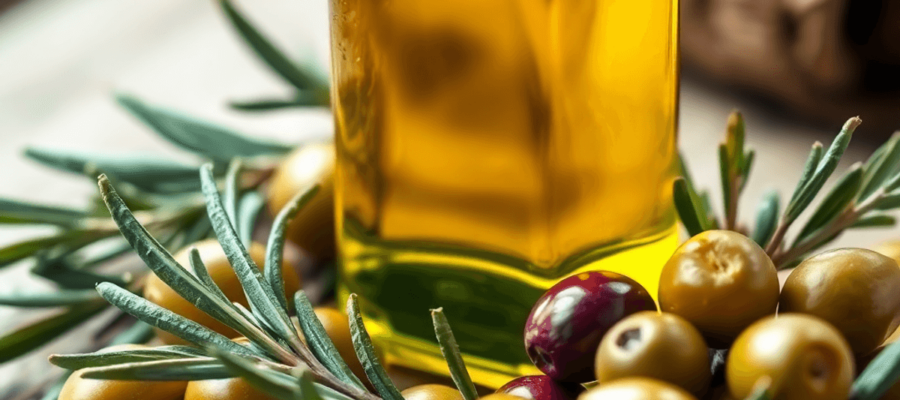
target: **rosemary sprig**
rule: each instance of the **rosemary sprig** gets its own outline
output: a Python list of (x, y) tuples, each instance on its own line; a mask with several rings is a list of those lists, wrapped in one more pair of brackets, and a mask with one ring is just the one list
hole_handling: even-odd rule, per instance
[[(813, 144), (800, 178), (784, 211), (780, 212), (780, 198), (777, 192), (768, 192), (757, 208), (756, 223), (750, 236), (764, 248), (778, 268), (787, 268), (795, 264), (807, 254), (827, 244), (848, 229), (876, 226), (893, 226), (895, 219), (881, 212), (900, 208), (900, 135), (896, 135), (875, 152), (866, 163), (852, 165), (824, 197), (806, 223), (788, 244), (786, 236), (796, 220), (811, 204), (835, 170), (855, 131), (862, 121), (855, 117), (849, 119), (827, 149), (817, 142)], [(744, 124), (740, 114), (734, 112), (730, 115), (725, 142), (719, 146), (721, 173), (725, 207), (724, 228), (746, 233), (737, 223), (738, 197), (749, 176), (754, 152), (744, 150)], [(696, 194), (686, 169), (682, 167), (684, 178), (676, 180), (673, 188), (675, 205), (685, 227), (691, 235), (716, 227), (715, 220), (709, 209)]]
[[(269, 394), (281, 399), (372, 400), (398, 400), (403, 398), (383, 369), (363, 324), (356, 296), (351, 294), (348, 305), (353, 342), (361, 364), (381, 397), (369, 392), (351, 372), (316, 318), (311, 305), (302, 291), (294, 296), (299, 324), (308, 344), (302, 342), (287, 317), (288, 307), (274, 296), (275, 291), (283, 290), (281, 283), (267, 280), (252, 263), (225, 212), (223, 202), (212, 179), (211, 165), (201, 167), (201, 180), (211, 221), (224, 251), (238, 276), (253, 310), (247, 311), (237, 305), (227, 304), (206, 274), (196, 251), (192, 252), (192, 267), (198, 276), (191, 275), (137, 220), (105, 176), (99, 178), (100, 190), (112, 216), (124, 236), (152, 271), (177, 292), (199, 308), (247, 337), (251, 343), (243, 345), (158, 306), (114, 284), (105, 282), (98, 285), (97, 290), (104, 299), (140, 320), (190, 342), (195, 346), (167, 346), (150, 349), (125, 350), (116, 352), (52, 356), (49, 361), (64, 368), (76, 369), (87, 368), (83, 375), (87, 378), (139, 380), (184, 380), (217, 379), (239, 376)], [(436, 335), (455, 381), (466, 399), (478, 399), (447, 321), (440, 310), (432, 310)], [(267, 249), (267, 263), (280, 263), (279, 251), (285, 235), (284, 227), (301, 206), (315, 193), (314, 189), (295, 197), (277, 219)], [(268, 271), (278, 265), (265, 265)]]

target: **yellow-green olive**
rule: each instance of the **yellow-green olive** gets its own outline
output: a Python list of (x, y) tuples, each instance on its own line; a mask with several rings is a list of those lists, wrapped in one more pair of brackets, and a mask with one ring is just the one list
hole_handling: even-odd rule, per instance
[(595, 365), (596, 379), (600, 385), (626, 377), (643, 377), (657, 379), (680, 387), (699, 397), (703, 396), (708, 388), (711, 376), (707, 346), (699, 332), (689, 322), (674, 314), (646, 311), (631, 315), (614, 325), (602, 340), (597, 352)]
[(663, 268), (661, 275), (658, 299), (661, 311), (673, 313), (685, 318), (701, 332), (711, 347), (725, 348), (748, 326), (761, 318), (775, 313), (779, 294), (779, 285), (776, 268), (763, 249), (750, 239), (736, 232), (720, 230), (709, 230), (694, 236), (679, 247)]
[(696, 397), (676, 386), (660, 381), (648, 378), (638, 377), (630, 377), (602, 384), (585, 392), (577, 400), (689, 400), (696, 400)]
[(335, 149), (332, 143), (306, 144), (291, 153), (280, 164), (269, 181), (267, 192), (267, 203), (270, 214), (274, 216), (297, 194), (317, 183), (321, 185), (318, 193), (299, 212), (288, 226), (287, 236), (289, 240), (320, 261), (326, 261), (334, 258), (335, 249), (334, 210), (334, 179)]
[(463, 400), (461, 393), (456, 389), (448, 386), (436, 384), (425, 384), (416, 386), (403, 390), (401, 393), (405, 400)]
[(726, 365), (726, 380), (732, 396), (739, 399), (745, 398), (752, 393), (756, 384), (762, 379), (771, 379), (769, 390), (773, 399), (786, 400), (847, 400), (854, 373), (852, 355), (848, 344), (836, 329), (825, 321), (813, 316), (801, 314), (784, 314), (774, 318), (764, 319), (754, 324), (739, 336), (732, 347)]
[[(113, 400), (122, 399), (145, 400), (181, 400), (185, 393), (187, 382), (182, 381), (162, 382), (132, 381), (88, 379), (82, 377), (83, 369), (72, 373), (67, 379), (59, 395), (59, 400)], [(147, 346), (135, 345), (121, 345), (108, 347), (99, 352), (105, 352), (144, 348)]]
[(856, 355), (863, 355), (872, 351), (884, 342), (900, 325), (900, 269), (894, 260), (876, 252), (864, 249), (839, 249), (819, 254), (804, 261), (793, 271), (786, 281), (780, 297), (779, 311), (811, 314), (828, 322), (837, 328), (844, 336)]
[[(151, 274), (146, 279), (144, 290), (144, 296), (147, 300), (231, 338), (238, 336), (239, 334), (217, 320), (205, 313), (183, 298), (155, 275)], [(238, 279), (218, 242), (214, 238), (194, 243), (212, 279), (219, 287), (229, 300), (248, 306), (244, 292)], [(282, 266), (282, 272), (285, 288), (285, 293), (292, 294), (300, 289), (300, 280), (298, 275), (286, 260)], [(259, 268), (263, 268), (265, 261), (265, 249), (263, 245), (254, 242), (248, 250), (252, 260), (256, 263)], [(167, 332), (156, 330), (159, 337), (165, 344), (187, 344), (183, 340)], [(189, 254), (190, 246), (178, 252), (174, 256), (175, 260), (186, 268), (190, 268)]]
[(244, 378), (228, 378), (226, 379), (192, 381), (187, 384), (187, 388), (184, 394), (184, 400), (276, 400), (276, 398), (266, 394), (253, 387)]

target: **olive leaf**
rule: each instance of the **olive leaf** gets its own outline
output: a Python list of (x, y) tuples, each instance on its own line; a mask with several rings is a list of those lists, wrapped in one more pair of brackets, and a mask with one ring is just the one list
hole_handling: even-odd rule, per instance
[(889, 141), (883, 147), (884, 149), (871, 164), (867, 172), (861, 189), (857, 197), (858, 201), (862, 201), (870, 197), (892, 177), (897, 174), (900, 164), (900, 133), (893, 135)]
[(890, 227), (896, 225), (896, 218), (893, 216), (885, 214), (873, 214), (860, 218), (850, 225), (849, 228), (861, 228), (884, 227)]
[(255, 363), (242, 357), (222, 350), (212, 349), (210, 352), (216, 356), (221, 363), (229, 371), (236, 375), (241, 377), (251, 385), (259, 389), (265, 393), (286, 400), (293, 400), (296, 392), (300, 391), (298, 383), (289, 375), (279, 372), (258, 367)]
[(340, 354), (315, 313), (312, 305), (303, 291), (297, 291), (294, 296), (295, 307), (299, 326), (305, 337), (310, 350), (326, 369), (343, 382), (359, 389), (365, 390), (362, 382), (356, 377)]
[(431, 313), (435, 331), (440, 348), (443, 355), (448, 364), (452, 379), (465, 400), (477, 400), (478, 396), (477, 392), (467, 370), (457, 343), (442, 308), (431, 310)]
[(758, 205), (755, 228), (752, 235), (752, 239), (761, 246), (765, 246), (769, 241), (774, 233), (778, 222), (780, 197), (777, 191), (770, 191), (764, 197), (762, 201)]
[(320, 395), (314, 384), (312, 374), (309, 369), (304, 368), (298, 373), (293, 374), (297, 376), (297, 380), (299, 387), (299, 392), (295, 392), (294, 400), (324, 400)]
[(673, 184), (673, 196), (675, 205), (682, 223), (690, 236), (694, 236), (708, 229), (705, 222), (706, 217), (702, 215), (704, 207), (701, 204), (685, 179), (680, 177), (675, 180)]
[(153, 193), (179, 193), (195, 191), (199, 189), (199, 181), (196, 175), (196, 167), (160, 157), (143, 154), (105, 154), (83, 153), (64, 150), (40, 148), (28, 148), (25, 152), (26, 156), (50, 167), (82, 175), (86, 174), (90, 169), (98, 170), (117, 180), (126, 182), (141, 190)]
[(237, 218), (239, 227), (238, 231), (241, 242), (248, 246), (251, 244), (254, 229), (256, 225), (256, 222), (266, 203), (262, 195), (257, 191), (251, 191), (241, 196), (238, 207), (238, 214)]
[(229, 102), (229, 106), (234, 109), (242, 111), (255, 112), (263, 112), (294, 108), (314, 106), (329, 106), (328, 97), (311, 90), (298, 90), (294, 98), (289, 99), (273, 98), (261, 98), (249, 100), (233, 100)]
[(851, 204), (861, 187), (863, 176), (862, 163), (856, 163), (842, 177), (825, 197), (808, 221), (801, 230), (795, 241), (799, 242), (808, 237), (808, 235), (829, 223), (841, 212)]
[(98, 240), (114, 235), (115, 231), (87, 229), (77, 229), (61, 232), (53, 235), (25, 240), (0, 249), (0, 267), (8, 266), (16, 262), (33, 256), (41, 251), (57, 245), (64, 245), (71, 249), (75, 249), (83, 247)]
[[(223, 197), (224, 209), (228, 218), (235, 230), (240, 231), (240, 226), (238, 223), (238, 204), (240, 196), (240, 186), (239, 182), (240, 176), (243, 166), (242, 162), (240, 158), (235, 158), (231, 160), (225, 179), (225, 189)], [(243, 242), (248, 246), (249, 242)]]
[(859, 375), (853, 384), (850, 399), (853, 400), (877, 400), (884, 394), (896, 383), (900, 380), (900, 342), (895, 342), (890, 344), (879, 353)]
[(229, 129), (190, 117), (174, 111), (150, 106), (136, 98), (125, 94), (118, 94), (115, 99), (131, 113), (153, 129), (165, 139), (188, 150), (222, 163), (227, 163), (235, 157), (246, 157), (283, 154), (293, 149), (289, 146), (248, 137), (235, 132)]
[(240, 13), (236, 9), (230, 0), (221, 0), (220, 3), (226, 15), (239, 33), (253, 51), (275, 72), (286, 81), (299, 90), (311, 91), (320, 96), (324, 96), (323, 103), (328, 104), (327, 79), (311, 72), (308, 68), (299, 67), (286, 57), (283, 52), (279, 50), (257, 29)]
[(377, 357), (374, 346), (364, 325), (360, 312), (356, 294), (351, 294), (348, 299), (347, 304), (347, 313), (349, 317), (351, 336), (355, 352), (369, 380), (375, 388), (379, 395), (385, 400), (403, 400), (402, 394), (393, 383)]

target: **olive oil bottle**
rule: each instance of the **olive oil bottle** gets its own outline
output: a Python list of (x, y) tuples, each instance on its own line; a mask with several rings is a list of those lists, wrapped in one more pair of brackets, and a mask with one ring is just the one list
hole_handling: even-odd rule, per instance
[(523, 346), (523, 324), (535, 300), (557, 280), (583, 270), (611, 270), (633, 277), (655, 295), (660, 269), (677, 244), (670, 189), (676, 170), (678, 0), (331, 0), (333, 96), (337, 146), (336, 205), (340, 265), (339, 300), (357, 292), (371, 334), (384, 346), (387, 362), (446, 374), (427, 310), (443, 306), (476, 383), (497, 387), (513, 376), (534, 372)]

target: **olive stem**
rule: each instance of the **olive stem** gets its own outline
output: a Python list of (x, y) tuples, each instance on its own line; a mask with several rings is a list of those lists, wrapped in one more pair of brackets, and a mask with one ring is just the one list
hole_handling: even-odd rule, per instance
[(879, 188), (873, 195), (855, 207), (849, 207), (836, 218), (828, 226), (801, 243), (785, 251), (772, 255), (772, 259), (778, 269), (782, 269), (791, 262), (797, 258), (802, 256), (849, 227), (859, 220), (859, 218), (876, 207), (880, 201), (884, 199), (886, 195), (884, 188)]

